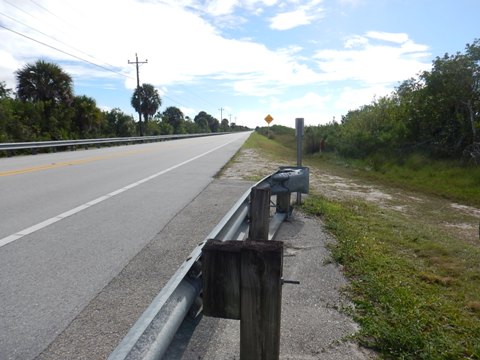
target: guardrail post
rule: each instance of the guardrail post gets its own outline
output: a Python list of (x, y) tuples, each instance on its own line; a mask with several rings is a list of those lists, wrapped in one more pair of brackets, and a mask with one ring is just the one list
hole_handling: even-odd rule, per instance
[[(240, 319), (240, 360), (278, 360), (280, 347), (281, 297), (283, 256), (283, 241), (267, 241), (269, 228), (271, 188), (269, 184), (262, 184), (252, 188), (250, 195), (250, 217), (249, 240), (245, 241), (230, 241), (208, 240), (203, 249), (202, 267), (203, 277), (203, 297), (204, 315), (232, 319)], [(290, 202), (290, 194), (281, 194), (280, 200), (282, 208), (287, 210)]]
[(283, 193), (277, 194), (277, 200), (276, 202), (277, 212), (283, 213), (287, 213), (287, 218), (290, 211), (291, 192), (286, 192), (288, 193)]
[(208, 240), (202, 250), (203, 301), (203, 315), (215, 317), (240, 320), (240, 313), (241, 309), (240, 300), (240, 255), (243, 242), (239, 241), (230, 241)]
[(240, 320), (240, 360), (279, 360), (282, 286), (283, 242), (279, 241), (230, 241), (208, 240), (203, 249), (202, 269), (203, 275), (203, 307), (204, 315), (215, 317)]
[(241, 287), (240, 292), (241, 302), (240, 347), (240, 359), (278, 360), (280, 349), (281, 298), (282, 294), (282, 285), (281, 280), (282, 276), (283, 242), (277, 241), (246, 241), (241, 253)]
[(262, 184), (252, 188), (251, 192), (250, 217), (249, 236), (247, 238), (257, 240), (268, 240), (270, 210), (271, 189), (269, 184)]

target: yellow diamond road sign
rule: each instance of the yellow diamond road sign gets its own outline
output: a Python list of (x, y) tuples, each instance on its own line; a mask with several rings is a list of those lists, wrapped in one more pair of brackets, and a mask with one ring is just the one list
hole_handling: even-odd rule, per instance
[(264, 120), (269, 124), (273, 121), (273, 118), (269, 113), (265, 118)]

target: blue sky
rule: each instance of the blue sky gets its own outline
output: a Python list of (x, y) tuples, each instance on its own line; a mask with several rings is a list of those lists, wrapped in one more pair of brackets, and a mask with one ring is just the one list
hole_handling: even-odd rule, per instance
[(127, 63), (134, 60), (137, 52), (140, 61), (149, 61), (140, 67), (140, 82), (155, 85), (162, 97), (161, 112), (169, 106), (176, 106), (192, 118), (200, 111), (205, 111), (220, 119), (221, 109), (223, 117), (239, 124), (253, 127), (266, 125), (264, 118), (268, 113), (274, 117), (273, 123), (294, 127), (296, 117), (304, 117), (306, 125), (316, 125), (339, 119), (350, 110), (371, 102), (374, 98), (388, 94), (402, 81), (430, 68), (434, 57), (463, 50), (467, 44), (480, 36), (478, 21), (480, 0), (232, 0), (210, 1), (183, 0), (0, 0), (0, 81), (5, 81), (9, 87), (15, 88), (14, 72), (26, 64), (41, 59), (57, 63), (74, 78), (75, 95), (86, 95), (94, 98), (101, 109), (118, 108), (129, 114), (136, 115), (130, 105), (130, 98), (136, 83), (135, 66)]

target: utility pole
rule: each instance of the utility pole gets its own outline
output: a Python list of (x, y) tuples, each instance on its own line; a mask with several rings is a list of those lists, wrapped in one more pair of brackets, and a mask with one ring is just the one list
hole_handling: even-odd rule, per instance
[(137, 89), (137, 93), (139, 97), (139, 112), (138, 110), (139, 119), (140, 135), (143, 136), (142, 120), (141, 115), (141, 106), (142, 102), (140, 89), (139, 72), (139, 64), (143, 64), (148, 63), (148, 60), (142, 61), (138, 61), (138, 57), (136, 52), (135, 56), (137, 60), (133, 61), (128, 60), (128, 64), (135, 64), (136, 66)]
[(222, 106), (219, 110), (221, 111), (220, 124), (223, 119), (223, 110), (224, 110)]

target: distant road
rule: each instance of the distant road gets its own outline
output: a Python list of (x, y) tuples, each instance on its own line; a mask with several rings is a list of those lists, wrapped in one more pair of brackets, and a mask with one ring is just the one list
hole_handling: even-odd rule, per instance
[(248, 132), (211, 137), (188, 139), (141, 145), (0, 159), (0, 359), (33, 359), (61, 332), (103, 287), (122, 270), (129, 261), (187, 204), (199, 194), (248, 137)]

